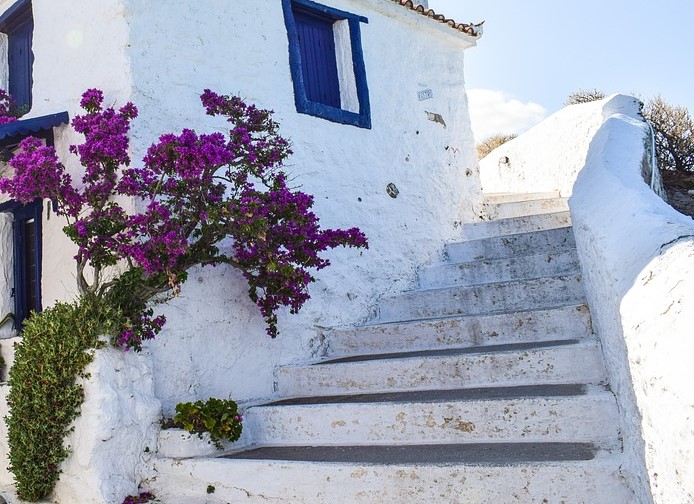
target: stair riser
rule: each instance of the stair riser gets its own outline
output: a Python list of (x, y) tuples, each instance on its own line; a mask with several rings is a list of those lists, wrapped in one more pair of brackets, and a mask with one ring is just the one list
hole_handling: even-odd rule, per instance
[(558, 252), (570, 250), (575, 250), (576, 246), (572, 230), (569, 226), (556, 229), (537, 232), (524, 233), (508, 236), (500, 236), (449, 244), (445, 248), (450, 263), (460, 263), (483, 259), (507, 258), (522, 254)]
[(475, 315), (498, 312), (525, 311), (574, 304), (585, 303), (584, 288), (578, 275), (563, 277), (550, 277), (518, 282), (501, 283), (475, 286), (467, 288), (457, 287), (438, 290), (413, 291), (384, 300), (379, 307), (378, 322), (392, 322), (461, 315)]
[(493, 204), (503, 203), (541, 200), (559, 198), (561, 196), (559, 191), (550, 191), (552, 192), (529, 193), (484, 193), (484, 200), (486, 203)]
[[(544, 464), (527, 464), (510, 466), (416, 465), (372, 465), (212, 459), (200, 460), (176, 460), (160, 459), (155, 464), (156, 477), (148, 487), (164, 502), (171, 504), (224, 504), (229, 502), (295, 504), (371, 504), (375, 503), (440, 504), (516, 504), (565, 503), (578, 504), (630, 504), (617, 463), (606, 461), (571, 462)], [(210, 483), (216, 488), (213, 494), (205, 495), (205, 490)]]
[(521, 201), (504, 202), (498, 203), (489, 202), (485, 203), (485, 211), (488, 218), (493, 219), (498, 219), (511, 218), (542, 214), (568, 211), (568, 198), (552, 198), (550, 199), (544, 199)]
[(449, 389), (494, 386), (509, 386), (578, 383), (598, 383), (606, 379), (600, 351), (595, 341), (578, 344), (519, 351), (513, 351), (479, 354), (468, 354), (440, 357), (420, 357), (305, 366), (289, 366), (278, 369), (277, 376), (280, 394), (285, 397), (295, 397), (317, 395), (335, 395), (365, 392)]
[(493, 260), (482, 260), (458, 264), (449, 264), (433, 267), (420, 272), (420, 288), (429, 289), (458, 286), (470, 286), (485, 283), (522, 280), (555, 275), (567, 275), (580, 273), (580, 265), (578, 257), (575, 251), (559, 252)]
[(462, 235), (465, 240), (473, 240), (502, 235), (507, 235), (560, 228), (570, 226), (571, 221), (569, 212), (559, 212), (508, 219), (502, 219), (482, 222), (478, 222), (464, 225), (462, 229)]
[(391, 403), (272, 406), (252, 408), (245, 415), (245, 428), (253, 432), (253, 442), (259, 445), (357, 445), (366, 444), (387, 445), (427, 443), (534, 442), (591, 442), (603, 448), (612, 448), (617, 444), (619, 420), (613, 395), (606, 393), (587, 396), (460, 401), (440, 403)]
[(589, 336), (592, 332), (589, 310), (586, 305), (577, 305), (548, 310), (436, 320), (398, 324), (368, 326), (330, 332), (327, 336), (328, 346), (327, 355), (338, 356), (452, 347), (465, 347), (566, 339), (577, 339)]

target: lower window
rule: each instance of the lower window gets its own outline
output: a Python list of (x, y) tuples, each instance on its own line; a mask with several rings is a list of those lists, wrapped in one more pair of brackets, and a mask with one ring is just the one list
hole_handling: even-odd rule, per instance
[(11, 290), (11, 296), (14, 301), (15, 328), (20, 329), (24, 321), (29, 315), (31, 311), (41, 311), (41, 271), (42, 201), (37, 201), (28, 205), (23, 205), (13, 202), (3, 203), (0, 207), (0, 211), (11, 213), (13, 217), (12, 232), (14, 281), (12, 286), (8, 286)]

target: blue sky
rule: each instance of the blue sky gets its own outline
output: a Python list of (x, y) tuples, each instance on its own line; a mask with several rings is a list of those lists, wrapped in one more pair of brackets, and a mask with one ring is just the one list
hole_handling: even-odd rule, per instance
[[(510, 111), (509, 127), (515, 121), (522, 130), (537, 119), (540, 108), (547, 116), (560, 108), (569, 93), (580, 88), (597, 88), (609, 94), (616, 92), (639, 95), (646, 98), (659, 94), (672, 104), (685, 106), (694, 114), (694, 0), (584, 0), (577, 2), (558, 0), (429, 0), (429, 7), (461, 22), (478, 22), (485, 19), (484, 34), (476, 47), (465, 52), (465, 76), (468, 89), (488, 90), (480, 94), (488, 104), (497, 102), (490, 110), (492, 114), (503, 114), (505, 105)], [(471, 93), (471, 103), (481, 96)], [(524, 124), (522, 119), (524, 113), (528, 116)], [(504, 124), (502, 118), (497, 118), (498, 124)]]

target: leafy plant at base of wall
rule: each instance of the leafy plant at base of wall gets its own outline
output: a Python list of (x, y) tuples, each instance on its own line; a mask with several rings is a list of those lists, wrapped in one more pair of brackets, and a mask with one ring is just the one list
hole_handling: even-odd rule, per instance
[(211, 440), (218, 449), (224, 448), (220, 441), (224, 440), (233, 442), (239, 439), (242, 431), (242, 418), (239, 414), (237, 404), (232, 400), (226, 400), (211, 398), (205, 402), (201, 401), (180, 403), (175, 407), (177, 413), (173, 419), (174, 426), (182, 428), (192, 433), (197, 433), (200, 437), (206, 432), (210, 434)]
[(75, 379), (85, 376), (85, 368), (93, 360), (94, 350), (102, 346), (99, 336), (113, 331), (119, 322), (121, 315), (94, 297), (85, 297), (72, 304), (59, 303), (38, 314), (34, 313), (25, 323), (22, 333), (22, 341), (16, 345), (14, 362), (9, 374), (10, 391), (8, 397), (9, 414), (4, 418), (7, 424), (10, 453), (10, 469), (14, 474), (17, 493), (22, 500), (35, 501), (50, 494), (59, 478), (61, 462), (70, 454), (70, 447), (64, 446), (65, 438), (72, 430), (71, 423), (79, 415), (83, 397), (83, 388)]
[(143, 492), (136, 496), (129, 495), (125, 498), (122, 504), (143, 504), (155, 501), (155, 497), (152, 493), (148, 492)]

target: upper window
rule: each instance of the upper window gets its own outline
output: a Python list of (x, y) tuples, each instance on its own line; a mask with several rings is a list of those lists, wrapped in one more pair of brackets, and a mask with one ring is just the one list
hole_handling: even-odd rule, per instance
[(13, 97), (20, 113), (26, 113), (31, 108), (32, 100), (32, 86), (33, 80), (32, 76), (33, 56), (32, 50), (33, 22), (31, 0), (19, 0), (0, 17), (0, 32), (5, 34), (7, 38), (7, 53), (6, 57), (9, 81), (6, 85), (7, 90)]
[(283, 0), (284, 15), (289, 39), (289, 57), (297, 111), (336, 122), (367, 128), (371, 127), (369, 98), (361, 42), (360, 23), (368, 23), (366, 18), (318, 4), (309, 0)]

